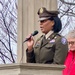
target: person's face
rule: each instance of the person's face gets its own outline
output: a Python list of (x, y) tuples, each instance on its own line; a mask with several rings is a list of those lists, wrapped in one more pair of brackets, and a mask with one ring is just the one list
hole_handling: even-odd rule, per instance
[(70, 50), (75, 51), (75, 38), (68, 38), (68, 42), (69, 48)]
[(48, 20), (42, 20), (44, 21), (40, 21), (40, 28), (42, 32), (43, 33), (47, 34), (49, 31), (53, 29), (54, 21)]

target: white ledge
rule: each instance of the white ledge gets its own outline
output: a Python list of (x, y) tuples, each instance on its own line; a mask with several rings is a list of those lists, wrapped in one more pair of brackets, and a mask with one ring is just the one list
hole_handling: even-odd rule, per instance
[(61, 70), (65, 68), (66, 67), (62, 65), (50, 64), (38, 64), (34, 63), (36, 64), (30, 63), (22, 63), (18, 64), (20, 63), (16, 63), (14, 64), (1, 64), (0, 66), (0, 70), (4, 69), (2, 70), (7, 69), (14, 69), (15, 67), (15, 69), (19, 68), (32, 69), (49, 69), (47, 70), (51, 69), (50, 70), (52, 69), (57, 70)]

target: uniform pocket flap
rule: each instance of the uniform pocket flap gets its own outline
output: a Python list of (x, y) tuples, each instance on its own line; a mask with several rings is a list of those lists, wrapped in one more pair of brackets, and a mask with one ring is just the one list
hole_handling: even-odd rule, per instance
[(53, 44), (48, 44), (44, 47), (49, 48), (53, 47)]

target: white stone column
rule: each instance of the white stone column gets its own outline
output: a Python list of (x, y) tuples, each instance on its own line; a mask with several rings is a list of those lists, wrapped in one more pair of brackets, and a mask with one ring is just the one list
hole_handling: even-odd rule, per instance
[(25, 63), (26, 61), (26, 52), (25, 54), (26, 47), (26, 43), (23, 43), (23, 42), (28, 34), (32, 32), (34, 32), (34, 30), (38, 30), (39, 32), (39, 34), (35, 36), (35, 40), (38, 38), (41, 33), (40, 29), (39, 28), (38, 17), (37, 12), (40, 7), (45, 7), (49, 10), (55, 11), (56, 9), (57, 11), (57, 0), (18, 0), (18, 43), (17, 47), (18, 51), (17, 49), (18, 58), (17, 56), (18, 62), (19, 63)]

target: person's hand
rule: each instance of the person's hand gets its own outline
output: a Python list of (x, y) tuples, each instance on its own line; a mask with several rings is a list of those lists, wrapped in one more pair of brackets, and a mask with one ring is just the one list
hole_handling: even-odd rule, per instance
[(33, 35), (32, 37), (31, 34), (26, 38), (29, 38), (31, 35), (31, 38), (27, 41), (28, 52), (29, 50), (30, 52), (33, 48), (34, 42)]

